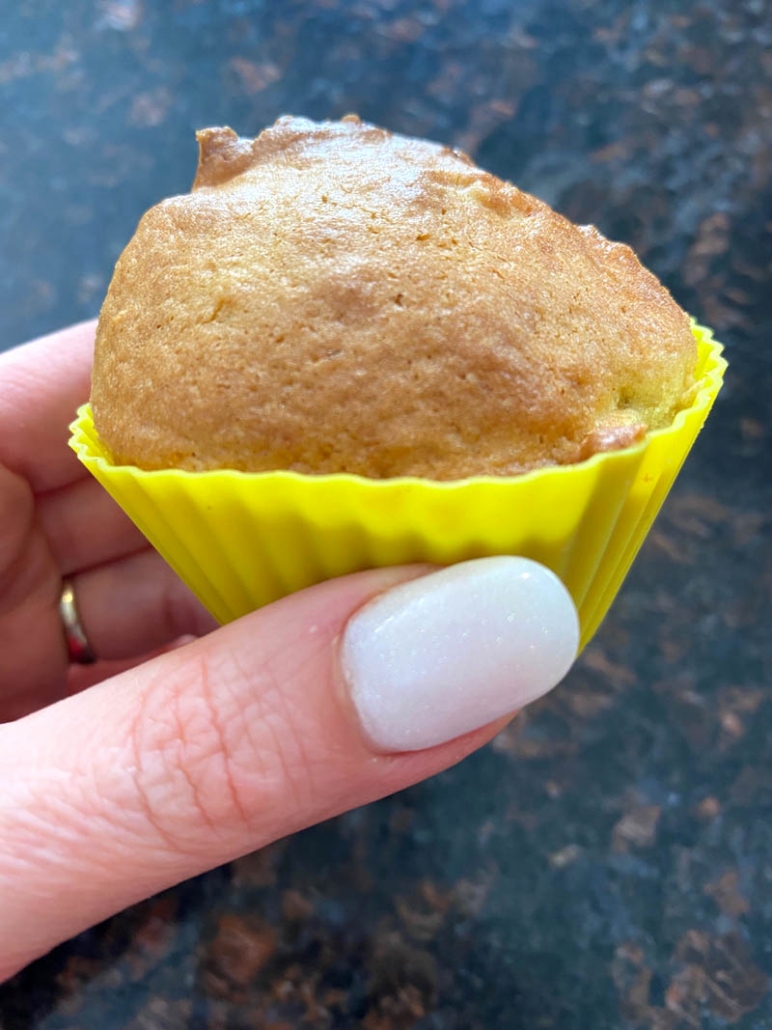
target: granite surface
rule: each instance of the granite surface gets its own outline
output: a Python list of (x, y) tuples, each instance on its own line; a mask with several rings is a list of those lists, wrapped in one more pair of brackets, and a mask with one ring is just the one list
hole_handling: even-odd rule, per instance
[(195, 160), (194, 127), (225, 122), (250, 135), (285, 111), (323, 118), (353, 111), (398, 130), (451, 142), (573, 217), (634, 245), (682, 303), (726, 341), (732, 368), (721, 401), (603, 629), (563, 686), (466, 763), (427, 784), (309, 831), (134, 908), (50, 954), (0, 990), (1, 1030), (333, 1030), (459, 1030), (772, 1028), (772, 496), (770, 455), (772, 366), (772, 5), (766, 0), (314, 0), (0, 0), (0, 346), (96, 313), (114, 261), (144, 208), (164, 195), (188, 188)]

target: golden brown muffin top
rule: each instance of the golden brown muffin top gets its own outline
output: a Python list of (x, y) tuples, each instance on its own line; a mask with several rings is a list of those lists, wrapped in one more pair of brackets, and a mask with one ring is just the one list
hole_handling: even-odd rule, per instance
[(252, 141), (223, 127), (199, 132), (200, 163), (191, 194), (167, 199), (147, 212), (117, 265), (99, 320), (91, 400), (96, 428), (116, 462), (154, 468), (272, 470), (453, 479), (482, 474), (511, 474), (546, 465), (576, 462), (599, 450), (629, 445), (646, 431), (669, 424), (692, 388), (697, 349), (687, 316), (627, 246), (607, 242), (593, 227), (577, 227), (533, 197), (475, 167), (466, 155), (432, 143), (395, 135), (352, 118), (320, 124), (287, 116)]

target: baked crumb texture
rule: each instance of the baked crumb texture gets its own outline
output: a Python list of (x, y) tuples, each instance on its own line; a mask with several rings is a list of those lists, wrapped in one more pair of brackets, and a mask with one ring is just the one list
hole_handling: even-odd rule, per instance
[(371, 477), (411, 476), (447, 480), (482, 474), (507, 475), (550, 465), (577, 462), (599, 451), (633, 444), (648, 430), (666, 426), (689, 400), (697, 354), (687, 315), (627, 246), (609, 242), (592, 227), (576, 227), (541, 201), (475, 167), (466, 155), (435, 144), (388, 133), (352, 117), (326, 124), (286, 116), (254, 140), (242, 139), (226, 127), (199, 132), (200, 163), (191, 194), (167, 199), (147, 212), (118, 263), (99, 319), (91, 399), (96, 429), (117, 462), (147, 468), (293, 470), (308, 473), (352, 472)]

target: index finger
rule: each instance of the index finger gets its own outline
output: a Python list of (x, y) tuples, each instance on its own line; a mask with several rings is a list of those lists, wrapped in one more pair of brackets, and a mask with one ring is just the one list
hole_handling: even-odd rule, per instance
[(68, 426), (73, 421), (77, 408), (88, 399), (96, 322), (91, 320), (45, 336), (0, 355), (0, 463), (24, 477), (38, 493), (61, 487), (81, 477), (85, 471), (68, 445)]

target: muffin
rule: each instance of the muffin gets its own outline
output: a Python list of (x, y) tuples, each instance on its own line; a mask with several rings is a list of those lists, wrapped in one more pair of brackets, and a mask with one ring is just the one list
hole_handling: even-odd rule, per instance
[(166, 200), (146, 214), (117, 266), (99, 321), (91, 401), (79, 410), (71, 441), (77, 455), (221, 623), (317, 582), (364, 568), (414, 562), (445, 564), (493, 554), (519, 554), (546, 564), (563, 580), (578, 607), (584, 645), (598, 628), (720, 390), (725, 363), (710, 331), (695, 325), (627, 247), (607, 242), (595, 229), (574, 226), (536, 199), (474, 167), (466, 156), (431, 143), (399, 137), (351, 118), (323, 125), (286, 117), (252, 141), (220, 128), (200, 132), (201, 160), (191, 195)]
[(200, 163), (191, 194), (163, 201), (146, 214), (117, 265), (99, 321), (91, 402), (96, 429), (115, 462), (145, 469), (342, 472), (374, 478), (407, 476), (449, 481), (477, 475), (508, 476), (543, 467), (568, 464), (641, 440), (646, 432), (667, 426), (690, 399), (698, 353), (689, 318), (628, 247), (606, 241), (593, 227), (576, 227), (541, 201), (477, 168), (465, 154), (425, 141), (399, 136), (351, 118), (322, 124), (284, 117), (254, 140), (240, 139), (228, 128), (200, 131)]

